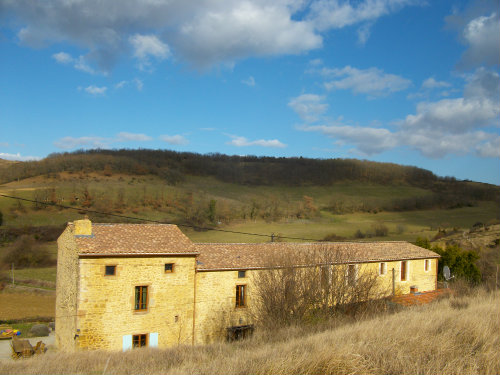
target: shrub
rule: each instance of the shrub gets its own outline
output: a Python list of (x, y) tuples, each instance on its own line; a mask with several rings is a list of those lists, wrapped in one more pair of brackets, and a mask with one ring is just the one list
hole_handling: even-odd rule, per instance
[(372, 225), (373, 231), (374, 229), (375, 236), (382, 237), (387, 236), (389, 231), (388, 227), (385, 224), (381, 223), (376, 223)]
[(33, 325), (29, 333), (35, 337), (39, 337), (48, 336), (50, 331), (49, 327), (47, 325), (43, 324), (37, 324)]
[(354, 234), (354, 238), (361, 239), (365, 238), (366, 236), (359, 228)]
[(347, 238), (340, 236), (336, 235), (335, 233), (330, 233), (332, 234), (327, 235), (322, 239), (325, 241), (332, 241), (330, 242), (339, 241), (343, 241)]
[(52, 264), (53, 262), (48, 251), (37, 243), (33, 236), (27, 235), (22, 235), (7, 249), (7, 253), (3, 259), (4, 262), (8, 264), (13, 264), (17, 267), (24, 267), (43, 266)]

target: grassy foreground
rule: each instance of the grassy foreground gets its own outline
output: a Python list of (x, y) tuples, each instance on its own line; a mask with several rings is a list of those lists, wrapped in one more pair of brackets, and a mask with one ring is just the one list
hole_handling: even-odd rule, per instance
[(310, 327), (292, 328), (275, 332), (258, 333), (251, 339), (242, 342), (230, 344), (225, 343), (196, 347), (180, 347), (167, 350), (135, 350), (127, 353), (115, 352), (82, 352), (75, 354), (49, 353), (41, 357), (15, 362), (0, 362), (0, 373), (19, 374), (91, 374), (215, 374), (393, 374), (500, 374), (500, 294), (488, 294), (479, 292), (473, 296), (440, 300), (430, 305), (409, 309), (393, 314), (384, 314), (375, 318), (337, 326), (321, 332), (314, 332)]

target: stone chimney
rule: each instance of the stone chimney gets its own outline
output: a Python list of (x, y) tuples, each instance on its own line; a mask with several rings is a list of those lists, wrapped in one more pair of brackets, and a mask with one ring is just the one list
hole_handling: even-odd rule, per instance
[(74, 235), (80, 235), (91, 236), (92, 234), (92, 222), (89, 220), (87, 216), (82, 220), (75, 220), (74, 223)]

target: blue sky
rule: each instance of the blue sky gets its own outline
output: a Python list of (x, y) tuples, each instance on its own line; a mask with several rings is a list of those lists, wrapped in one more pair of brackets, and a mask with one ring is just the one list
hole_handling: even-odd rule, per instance
[(204, 153), (215, 152), (243, 155), (296, 156), (319, 158), (356, 158), (420, 166), (440, 175), (500, 184), (500, 5), (499, 1), (339, 0), (256, 0), (152, 1), (49, 0), (41, 2), (26, 0), (0, 0), (0, 158), (15, 160), (41, 159), (51, 153), (93, 148), (157, 148)]

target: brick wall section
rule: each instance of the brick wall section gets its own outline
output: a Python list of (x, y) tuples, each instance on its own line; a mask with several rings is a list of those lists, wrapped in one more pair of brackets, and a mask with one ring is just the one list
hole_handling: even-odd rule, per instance
[(56, 327), (55, 335), (56, 345), (59, 349), (66, 351), (73, 351), (75, 347), (74, 335), (76, 334), (76, 330), (77, 318), (76, 319), (79, 273), (77, 246), (74, 239), (73, 226), (68, 226), (58, 239), (57, 275), (56, 282), (56, 317), (55, 321)]
[[(187, 256), (181, 257), (132, 257), (100, 258), (81, 258), (79, 265), (81, 274), (78, 303), (78, 310), (80, 335), (77, 346), (83, 348), (121, 350), (123, 344), (122, 339), (124, 335), (158, 333), (158, 347), (165, 347), (181, 344), (192, 344), (194, 296), (195, 258)], [(148, 285), (148, 308), (146, 312), (134, 312), (134, 300), (135, 286)], [(116, 276), (105, 276), (105, 265), (116, 265)], [(165, 273), (164, 267), (165, 263), (174, 263), (174, 273)]]

